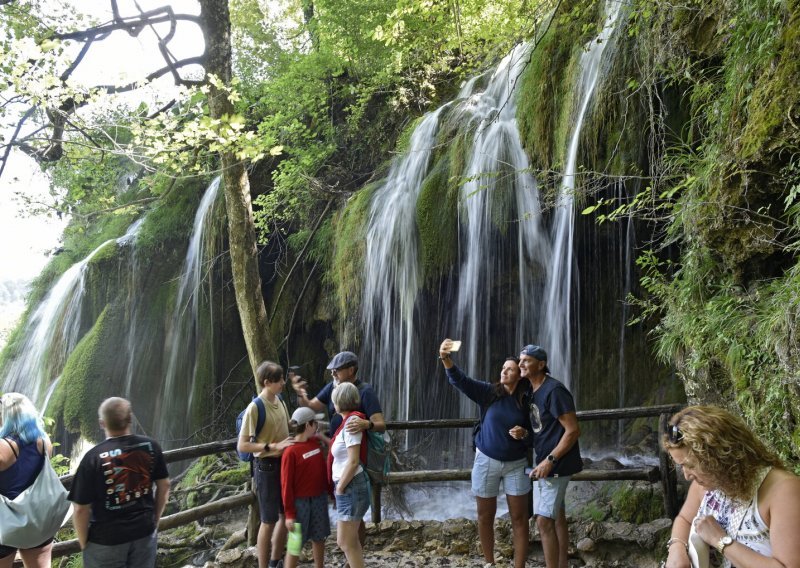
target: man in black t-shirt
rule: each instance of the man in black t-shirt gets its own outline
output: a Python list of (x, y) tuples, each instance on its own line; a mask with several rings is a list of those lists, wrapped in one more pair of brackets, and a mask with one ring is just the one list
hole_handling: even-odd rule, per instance
[(99, 409), (100, 426), (105, 430), (106, 440), (91, 449), (82, 459), (75, 475), (68, 499), (73, 502), (73, 522), (82, 551), (84, 568), (104, 568), (110, 566), (132, 568), (151, 568), (155, 566), (157, 545), (156, 530), (167, 501), (169, 490), (168, 472), (160, 446), (152, 439), (131, 433), (132, 409), (129, 401), (117, 397), (104, 400)]

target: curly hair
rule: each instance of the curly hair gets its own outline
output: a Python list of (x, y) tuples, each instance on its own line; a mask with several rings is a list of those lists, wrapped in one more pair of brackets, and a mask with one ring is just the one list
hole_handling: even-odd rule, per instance
[(665, 449), (686, 449), (689, 460), (695, 464), (697, 468), (710, 477), (711, 481), (728, 496), (740, 500), (749, 500), (752, 496), (759, 468), (763, 466), (785, 467), (780, 459), (759, 440), (742, 419), (726, 410), (715, 406), (690, 406), (677, 413), (670, 419), (668, 427), (669, 431), (662, 436), (662, 444)]

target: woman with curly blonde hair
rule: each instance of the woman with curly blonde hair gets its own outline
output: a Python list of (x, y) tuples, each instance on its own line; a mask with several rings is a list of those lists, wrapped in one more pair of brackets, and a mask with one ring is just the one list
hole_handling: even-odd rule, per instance
[(800, 568), (800, 478), (785, 469), (780, 459), (755, 436), (742, 419), (721, 408), (710, 406), (690, 406), (672, 416), (662, 440), (663, 446), (691, 484), (684, 505), (674, 521), (668, 548), (667, 568), (691, 568), (689, 549), (690, 531), (695, 531), (701, 540), (719, 552), (718, 565), (740, 568)]

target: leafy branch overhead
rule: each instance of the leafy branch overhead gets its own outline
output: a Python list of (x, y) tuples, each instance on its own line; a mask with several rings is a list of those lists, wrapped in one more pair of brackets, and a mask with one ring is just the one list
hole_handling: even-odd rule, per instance
[[(101, 149), (103, 145), (87, 134), (95, 129), (89, 118), (77, 112), (88, 105), (101, 106), (111, 104), (106, 96), (140, 90), (157, 79), (169, 75), (175, 84), (187, 87), (204, 84), (203, 77), (192, 77), (192, 71), (205, 63), (205, 54), (179, 59), (173, 55), (171, 47), (179, 22), (199, 26), (200, 16), (174, 13), (169, 5), (130, 16), (121, 15), (116, 0), (108, 0), (113, 19), (107, 22), (96, 23), (64, 10), (29, 12), (30, 7), (20, 2), (4, 2), (0, 15), (0, 29), (5, 37), (2, 41), (2, 91), (14, 93), (3, 100), (0, 115), (6, 126), (13, 123), (13, 132), (8, 140), (1, 139), (0, 176), (4, 173), (12, 148), (17, 147), (41, 163), (55, 162), (64, 156), (64, 145), (73, 133)], [(146, 30), (154, 33), (163, 64), (140, 80), (115, 84), (100, 83), (87, 85), (74, 79), (90, 51), (103, 49), (102, 42), (115, 32), (123, 32), (138, 39)], [(159, 109), (158, 114), (166, 113), (176, 102), (172, 101)]]

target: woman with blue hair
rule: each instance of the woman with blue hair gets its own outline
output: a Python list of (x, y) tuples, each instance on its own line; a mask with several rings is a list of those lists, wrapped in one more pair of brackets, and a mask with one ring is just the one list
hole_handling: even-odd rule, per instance
[[(6, 393), (0, 399), (0, 415), (2, 419), (0, 426), (0, 494), (10, 499), (14, 499), (34, 482), (42, 470), (45, 460), (50, 455), (52, 448), (49, 438), (44, 430), (44, 424), (40, 414), (30, 400), (24, 395), (17, 393)], [(38, 546), (19, 550), (25, 568), (49, 568), (51, 561), (52, 537)], [(0, 568), (12, 567), (18, 549), (0, 544)]]

